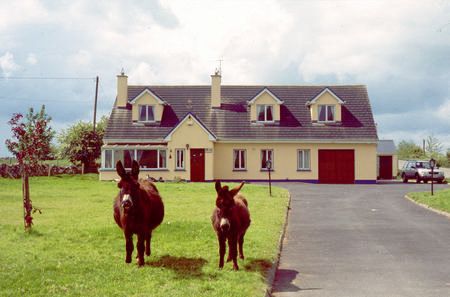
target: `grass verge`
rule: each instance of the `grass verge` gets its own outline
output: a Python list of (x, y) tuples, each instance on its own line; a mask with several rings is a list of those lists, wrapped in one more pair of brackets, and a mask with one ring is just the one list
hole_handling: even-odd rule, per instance
[(435, 191), (432, 197), (430, 191), (424, 192), (418, 192), (408, 193), (407, 196), (418, 203), (423, 204), (435, 209), (446, 212), (450, 214), (450, 189), (445, 189), (441, 190)]
[(152, 256), (146, 259), (146, 267), (138, 268), (135, 263), (125, 264), (125, 243), (121, 230), (116, 226), (112, 217), (112, 201), (118, 190), (114, 182), (99, 182), (97, 174), (84, 176), (38, 177), (30, 178), (31, 196), (34, 206), (42, 209), (43, 213), (34, 215), (34, 226), (31, 233), (23, 233), (20, 180), (0, 179), (0, 281), (0, 296), (210, 296), (263, 296), (267, 285), (265, 281), (266, 274), (276, 257), (278, 240), (284, 222), (289, 192), (279, 188), (273, 188), (273, 197), (269, 197), (265, 186), (245, 185), (242, 192), (248, 199), (253, 222), (246, 235), (244, 249), (246, 260), (239, 261), (240, 271), (234, 272), (229, 262), (223, 270), (218, 270), (218, 247), (216, 238), (211, 226), (210, 217), (215, 200), (214, 184), (157, 183), (165, 204), (166, 215), (162, 225), (154, 231), (152, 245)]

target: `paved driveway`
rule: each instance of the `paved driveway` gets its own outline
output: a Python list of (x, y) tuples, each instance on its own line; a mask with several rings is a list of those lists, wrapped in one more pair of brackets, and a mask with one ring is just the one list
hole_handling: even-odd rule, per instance
[[(275, 278), (273, 295), (278, 297), (285, 296), (326, 296), (341, 297), (362, 296), (366, 297), (377, 296), (414, 296), (423, 297), (434, 296), (439, 297), (450, 296), (450, 219), (422, 208), (403, 198), (406, 192), (428, 190), (430, 185), (397, 183), (376, 185), (324, 185), (302, 184), (278, 184), (289, 189), (292, 197), (286, 236), (281, 256), (280, 265)], [(448, 187), (441, 184), (439, 188)]]

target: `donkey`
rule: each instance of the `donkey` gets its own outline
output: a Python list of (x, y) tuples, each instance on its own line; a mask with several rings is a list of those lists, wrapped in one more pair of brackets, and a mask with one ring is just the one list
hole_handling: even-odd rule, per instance
[(237, 249), (239, 244), (239, 257), (244, 260), (243, 246), (244, 240), (244, 236), (251, 222), (248, 207), (248, 203), (242, 194), (238, 193), (245, 183), (243, 182), (238, 186), (230, 190), (227, 186), (222, 187), (220, 181), (216, 181), (215, 186), (217, 194), (216, 205), (211, 218), (213, 227), (217, 235), (219, 244), (219, 269), (223, 268), (224, 264), (224, 257), (226, 250), (226, 242), (228, 239), (228, 255), (227, 262), (233, 260), (233, 269), (238, 271), (237, 256), (238, 252)]
[(114, 202), (114, 218), (118, 226), (123, 230), (126, 242), (126, 257), (125, 262), (130, 264), (132, 253), (134, 248), (133, 241), (133, 234), (137, 234), (137, 258), (139, 267), (144, 265), (144, 247), (146, 256), (151, 255), (151, 243), (152, 231), (161, 224), (164, 216), (164, 206), (162, 200), (156, 187), (153, 183), (143, 180), (138, 181), (139, 171), (139, 164), (135, 161), (133, 161), (131, 173), (127, 173), (119, 160), (116, 165), (116, 170), (121, 179), (118, 184), (120, 190)]

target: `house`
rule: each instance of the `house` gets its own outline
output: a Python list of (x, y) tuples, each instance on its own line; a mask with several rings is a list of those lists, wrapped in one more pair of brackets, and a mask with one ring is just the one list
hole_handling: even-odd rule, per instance
[(128, 77), (123, 73), (117, 76), (117, 97), (105, 132), (100, 173), (100, 180), (116, 179), (115, 163), (120, 160), (129, 168), (133, 159), (140, 163), (142, 177), (148, 176), (170, 180), (180, 178), (195, 182), (219, 179), (229, 181), (259, 181), (268, 180), (268, 161), (271, 161), (271, 179), (278, 181), (298, 181), (316, 183), (375, 183), (377, 178), (377, 133), (366, 87), (361, 85), (319, 86), (241, 85), (221, 85), (221, 73), (217, 72), (211, 76), (211, 85), (165, 86), (128, 85)]
[(398, 174), (398, 159), (396, 151), (396, 147), (393, 140), (379, 140), (377, 147), (377, 179), (395, 179)]

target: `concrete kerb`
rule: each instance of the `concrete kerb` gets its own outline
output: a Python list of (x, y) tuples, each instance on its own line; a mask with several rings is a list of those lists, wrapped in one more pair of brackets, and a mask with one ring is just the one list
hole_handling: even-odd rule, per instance
[(265, 297), (272, 297), (273, 285), (275, 278), (276, 272), (278, 268), (280, 260), (282, 248), (283, 248), (283, 243), (285, 236), (288, 223), (288, 219), (291, 202), (291, 194), (289, 191), (289, 197), (286, 209), (286, 213), (284, 225), (278, 241), (278, 252), (275, 260), (272, 266), (269, 270), (266, 278), (267, 286), (265, 294)]
[(450, 213), (448, 213), (444, 211), (439, 210), (422, 203), (418, 202), (414, 200), (410, 197), (407, 195), (405, 195), (404, 198), (405, 198), (417, 205), (422, 207), (426, 209), (441, 215), (445, 216), (450, 219)]

